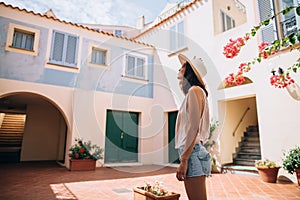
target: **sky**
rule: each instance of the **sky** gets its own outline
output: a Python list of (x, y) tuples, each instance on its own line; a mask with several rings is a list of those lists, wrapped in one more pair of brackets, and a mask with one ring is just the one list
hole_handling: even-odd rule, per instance
[(70, 22), (79, 23), (101, 24), (106, 25), (115, 25), (128, 26), (135, 27), (137, 18), (144, 15), (146, 23), (153, 21), (161, 12), (165, 7), (168, 2), (173, 3), (180, 2), (180, 0), (0, 0), (6, 4), (7, 4), (38, 13), (44, 14), (47, 10), (52, 9), (57, 18)]

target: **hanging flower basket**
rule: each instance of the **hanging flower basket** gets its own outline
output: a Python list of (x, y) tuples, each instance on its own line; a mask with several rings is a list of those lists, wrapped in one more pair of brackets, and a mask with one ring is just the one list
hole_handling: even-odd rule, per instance
[(145, 190), (145, 187), (138, 187), (133, 189), (134, 193), (134, 200), (179, 200), (180, 194), (172, 192), (170, 192), (162, 196), (159, 196)]

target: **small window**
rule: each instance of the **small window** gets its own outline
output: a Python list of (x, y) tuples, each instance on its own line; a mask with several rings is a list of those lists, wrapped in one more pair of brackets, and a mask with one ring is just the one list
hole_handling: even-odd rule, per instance
[(115, 30), (114, 33), (116, 36), (122, 36), (122, 30)]
[(39, 30), (19, 25), (10, 23), (9, 25), (7, 39), (6, 43), (5, 50), (10, 51), (18, 52), (20, 53), (24, 53), (37, 56), (38, 50), (38, 44), (40, 32)]
[(12, 48), (13, 47), (29, 50), (33, 50), (34, 38), (34, 33), (26, 33), (16, 30), (15, 30), (13, 38)]
[(126, 57), (126, 61), (125, 74), (126, 76), (135, 78), (146, 79), (145, 68), (145, 58), (140, 57), (133, 55), (127, 55)]
[(76, 67), (77, 63), (77, 54), (78, 40), (78, 36), (73, 35), (56, 31), (53, 31), (52, 47), (51, 48), (50, 63), (67, 66), (74, 67)]
[(94, 48), (92, 48), (91, 63), (96, 64), (102, 65), (106, 65), (106, 57), (107, 51), (105, 50)]
[(176, 51), (181, 49), (185, 47), (185, 38), (184, 33), (185, 35), (184, 25), (184, 21), (181, 22), (171, 27), (170, 28), (170, 50), (172, 51)]
[(222, 11), (221, 12), (222, 27), (222, 31), (224, 32), (231, 29), (235, 27), (235, 20)]

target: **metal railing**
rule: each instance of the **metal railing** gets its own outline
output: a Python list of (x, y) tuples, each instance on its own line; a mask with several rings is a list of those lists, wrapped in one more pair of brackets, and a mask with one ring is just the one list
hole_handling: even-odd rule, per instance
[(243, 120), (247, 113), (250, 109), (250, 107), (247, 107), (247, 108), (244, 113), (239, 122), (235, 128), (233, 132), (233, 136), (235, 136), (235, 134), (238, 128)]
[(174, 6), (172, 7), (168, 10), (164, 12), (160, 15), (158, 17), (159, 21), (161, 21), (172, 15), (176, 12), (184, 7), (193, 0), (184, 0), (182, 1), (181, 1)]
[(281, 22), (281, 26), (283, 35), (285, 37), (292, 33), (296, 33), (298, 29), (297, 26), (296, 17), (294, 16)]

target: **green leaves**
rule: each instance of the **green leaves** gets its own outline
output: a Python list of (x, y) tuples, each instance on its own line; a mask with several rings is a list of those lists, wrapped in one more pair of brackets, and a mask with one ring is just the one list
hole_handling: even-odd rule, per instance
[(296, 8), (296, 12), (299, 17), (300, 14), (300, 7), (299, 6)]

